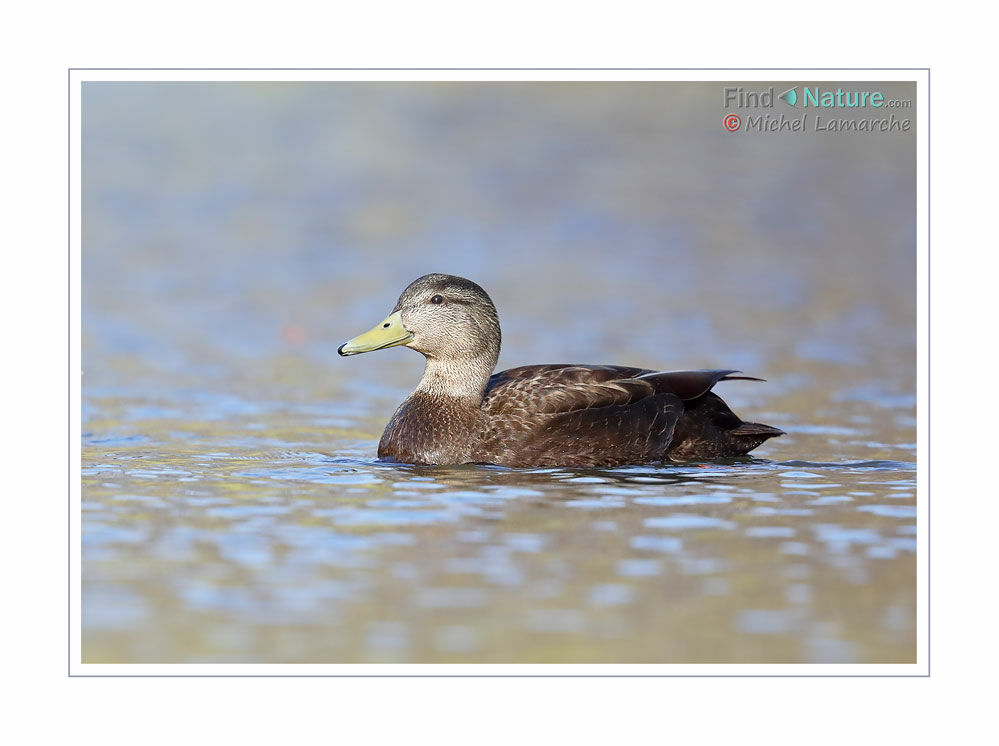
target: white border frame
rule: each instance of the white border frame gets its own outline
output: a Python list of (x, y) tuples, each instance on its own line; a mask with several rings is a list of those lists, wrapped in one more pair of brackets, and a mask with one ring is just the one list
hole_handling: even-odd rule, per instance
[[(929, 613), (929, 354), (929, 69), (925, 68), (607, 69), (101, 69), (70, 68), (69, 79), (69, 207), (69, 498), (68, 502), (69, 604), (69, 676), (659, 676), (930, 676)], [(221, 82), (360, 81), (701, 81), (744, 81), (903, 81), (916, 83), (917, 364), (917, 663), (910, 664), (82, 664), (81, 587), (81, 312), (82, 205), (81, 152), (81, 95), (83, 82), (112, 81), (217, 81)]]

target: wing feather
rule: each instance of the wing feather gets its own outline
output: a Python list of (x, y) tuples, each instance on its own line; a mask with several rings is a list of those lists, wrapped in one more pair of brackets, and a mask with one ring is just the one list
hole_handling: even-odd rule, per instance
[(524, 411), (551, 413), (629, 403), (656, 393), (674, 394), (682, 400), (696, 399), (712, 389), (714, 385), (723, 380), (762, 380), (745, 376), (737, 376), (738, 370), (656, 371), (625, 366), (552, 364), (519, 367), (492, 375), (486, 390), (483, 407), (493, 413)]
[[(688, 406), (704, 408), (705, 396), (718, 381), (740, 378), (735, 370), (661, 371), (610, 365), (536, 365), (512, 369), (492, 375), (482, 402), (490, 417), (490, 429), (485, 438), (492, 461), (512, 465), (610, 465), (663, 461), (674, 440), (688, 437), (689, 424), (678, 426)], [(710, 417), (729, 428), (739, 425), (741, 421), (726, 408)]]

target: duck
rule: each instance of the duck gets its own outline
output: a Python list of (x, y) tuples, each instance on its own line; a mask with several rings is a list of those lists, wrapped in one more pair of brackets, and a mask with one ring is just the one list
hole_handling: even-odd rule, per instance
[(725, 459), (743, 456), (784, 431), (770, 426), (741, 420), (711, 388), (725, 380), (763, 381), (734, 370), (698, 370), (662, 371), (615, 365), (553, 364), (528, 365), (494, 373), (502, 342), (497, 308), (485, 290), (474, 282), (454, 275), (435, 273), (416, 278), (402, 293), (390, 314), (374, 328), (340, 345), (338, 354), (345, 357), (403, 345), (424, 355), (426, 368), (417, 387), (394, 412), (381, 437), (377, 452), (380, 460), (409, 464), (436, 465), (487, 464), (518, 468), (545, 467), (603, 467)]

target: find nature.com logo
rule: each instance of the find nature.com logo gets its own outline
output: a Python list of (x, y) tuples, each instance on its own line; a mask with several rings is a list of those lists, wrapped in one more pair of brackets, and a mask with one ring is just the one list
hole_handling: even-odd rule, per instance
[[(912, 104), (911, 100), (886, 98), (883, 92), (865, 90), (851, 91), (823, 89), (819, 86), (801, 86), (802, 92), (799, 97), (799, 86), (795, 86), (775, 95), (775, 87), (756, 91), (748, 91), (741, 87), (724, 87), (724, 108), (773, 109), (777, 99), (792, 108), (797, 108), (800, 101), (802, 109), (841, 110), (844, 114), (853, 112), (844, 110), (861, 110), (877, 114), (879, 110), (887, 108), (910, 109)], [(911, 119), (898, 117), (893, 113), (888, 116), (867, 116), (862, 118), (822, 117), (815, 113), (811, 119), (807, 112), (797, 116), (789, 116), (785, 113), (775, 116), (769, 113), (746, 115), (745, 128), (740, 114), (729, 112), (723, 116), (723, 128), (728, 131), (789, 132), (813, 131), (820, 132), (909, 132), (912, 128)]]

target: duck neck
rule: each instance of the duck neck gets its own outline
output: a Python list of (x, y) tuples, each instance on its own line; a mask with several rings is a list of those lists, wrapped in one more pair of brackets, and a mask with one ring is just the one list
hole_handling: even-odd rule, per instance
[(419, 385), (414, 393), (440, 398), (458, 400), (461, 404), (477, 408), (481, 405), (484, 392), (497, 360), (483, 357), (467, 359), (454, 359), (444, 360), (427, 357), (425, 370)]

